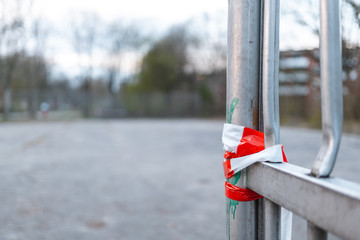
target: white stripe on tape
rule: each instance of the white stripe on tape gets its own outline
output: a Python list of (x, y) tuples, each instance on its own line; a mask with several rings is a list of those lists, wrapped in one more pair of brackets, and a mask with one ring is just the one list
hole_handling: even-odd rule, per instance
[(225, 151), (236, 153), (237, 149), (238, 146), (243, 136), (244, 128), (245, 127), (241, 126), (225, 123), (223, 128), (222, 141), (224, 148)]
[(231, 167), (231, 171), (235, 171), (233, 172), (236, 173), (256, 162), (263, 162), (267, 161), (272, 162), (283, 162), (283, 160), (281, 144), (280, 144), (269, 147), (262, 151), (249, 155), (237, 158), (230, 159)]

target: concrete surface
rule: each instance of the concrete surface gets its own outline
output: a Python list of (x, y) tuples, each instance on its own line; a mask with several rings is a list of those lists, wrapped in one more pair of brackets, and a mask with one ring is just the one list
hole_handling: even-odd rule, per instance
[[(58, 239), (76, 240), (114, 239), (225, 239), (225, 202), (223, 184), (221, 133), (223, 122), (207, 120), (138, 120), (104, 121), (87, 121), (26, 123), (8, 123), (0, 125), (0, 239), (4, 240), (27, 239), (25, 240)], [(319, 131), (291, 128), (282, 128), (281, 137), (289, 162), (310, 168), (321, 142), (321, 135)], [(343, 139), (340, 155), (333, 175), (360, 182), (360, 163), (358, 159), (360, 151), (360, 136), (346, 135)], [(294, 239), (305, 239), (306, 231), (305, 221), (295, 217), (294, 222)]]

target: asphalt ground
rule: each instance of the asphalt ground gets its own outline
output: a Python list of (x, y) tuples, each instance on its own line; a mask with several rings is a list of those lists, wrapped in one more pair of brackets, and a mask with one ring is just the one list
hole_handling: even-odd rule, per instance
[[(222, 167), (223, 153), (221, 142), (222, 122), (210, 120), (151, 120), (131, 120), (103, 121), (99, 120), (56, 122), (4, 123), (0, 125), (0, 240), (77, 239), (81, 240), (104, 239), (108, 240), (130, 239), (225, 239), (225, 214), (224, 179)], [(321, 132), (316, 130), (281, 127), (281, 140), (290, 163), (310, 168), (321, 143)], [(360, 136), (347, 134), (343, 136), (339, 157), (333, 175), (360, 183)], [(306, 222), (295, 216), (293, 227), (293, 239), (306, 239)]]

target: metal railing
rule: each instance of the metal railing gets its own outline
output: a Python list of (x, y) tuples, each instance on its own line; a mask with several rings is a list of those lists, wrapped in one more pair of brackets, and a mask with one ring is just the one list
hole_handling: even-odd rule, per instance
[[(308, 220), (308, 239), (327, 239), (327, 231), (343, 239), (360, 239), (360, 185), (336, 178), (328, 178), (334, 166), (340, 143), (342, 128), (342, 84), (339, 0), (320, 0), (320, 12), (321, 26), (320, 33), (322, 117), (323, 142), (311, 171), (288, 163), (257, 163), (242, 171), (238, 178), (236, 175), (230, 180), (238, 186), (244, 188), (249, 188), (262, 195), (265, 199), (248, 202), (237, 202), (227, 198), (227, 233), (228, 239), (270, 239), (285, 239), (280, 235), (284, 230), (280, 220), (281, 213), (280, 209), (283, 207)], [(279, 143), (278, 74), (279, 48), (278, 42), (279, 16), (279, 0), (229, 0), (228, 37), (227, 100), (227, 118), (229, 122), (263, 131), (265, 135), (265, 148)]]

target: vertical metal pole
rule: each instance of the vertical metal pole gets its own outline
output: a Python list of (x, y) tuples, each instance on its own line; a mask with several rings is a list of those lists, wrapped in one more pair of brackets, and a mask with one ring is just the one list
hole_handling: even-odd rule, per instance
[(270, 147), (276, 144), (279, 144), (279, 106), (278, 108), (279, 101), (278, 90), (279, 82), (278, 78), (279, 70), (279, 31), (278, 33), (279, 25), (279, 0), (268, 0), (264, 2), (263, 16), (264, 20), (263, 31), (262, 66), (263, 99), (262, 103), (263, 105), (263, 111), (265, 143), (265, 148)]
[(307, 236), (308, 234), (308, 240), (326, 240), (327, 238), (327, 232), (320, 228), (310, 222), (309, 221), (307, 225), (308, 227), (308, 231)]
[(264, 199), (265, 204), (264, 205), (264, 224), (263, 229), (264, 233), (264, 239), (267, 240), (280, 240), (281, 238), (281, 227), (280, 229), (281, 223), (281, 207), (273, 202), (267, 199)]
[[(258, 129), (259, 125), (259, 74), (260, 62), (259, 58), (260, 54), (260, 0), (229, 0), (228, 23), (228, 52), (227, 75), (227, 122), (248, 127), (254, 129)], [(257, 239), (256, 224), (257, 226), (257, 201), (245, 202), (238, 202), (227, 198), (227, 239), (241, 239), (252, 240)], [(246, 188), (247, 184), (247, 171), (246, 169), (227, 180), (232, 183), (242, 188)]]
[[(321, 82), (322, 117), (322, 126), (323, 138), (322, 145), (312, 168), (311, 174), (316, 177), (329, 177), (334, 166), (340, 144), (342, 129), (342, 80), (340, 24), (340, 4), (339, 0), (320, 0), (320, 50)], [(308, 239), (313, 240), (327, 240), (327, 232), (308, 221)]]
[[(279, 144), (279, 99), (278, 93), (279, 49), (279, 0), (265, 0), (263, 3), (263, 13), (262, 58), (262, 73), (263, 95), (262, 101), (263, 111), (263, 118), (265, 141), (265, 148), (270, 147), (276, 144)], [(263, 219), (262, 226), (260, 225), (259, 229), (265, 240), (272, 240), (281, 239), (281, 207), (267, 199), (264, 200)]]
[(342, 78), (340, 26), (340, 13), (339, 0), (320, 0), (320, 48), (321, 86), (322, 112), (322, 120), (323, 142), (316, 160), (312, 169), (312, 174), (317, 177), (328, 177), (330, 174), (334, 166), (340, 144), (342, 129)]

